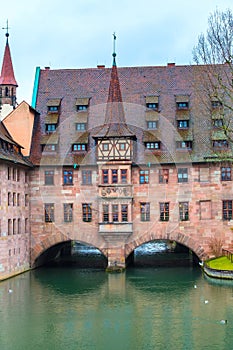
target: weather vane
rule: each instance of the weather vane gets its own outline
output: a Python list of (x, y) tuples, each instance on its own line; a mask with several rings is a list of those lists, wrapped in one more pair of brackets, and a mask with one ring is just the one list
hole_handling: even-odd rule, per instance
[(113, 44), (113, 51), (115, 54), (115, 47), (116, 39), (116, 35), (114, 31), (113, 36), (114, 41)]
[(3, 30), (6, 30), (6, 37), (9, 37), (9, 32), (8, 19), (7, 22), (6, 27), (2, 27)]

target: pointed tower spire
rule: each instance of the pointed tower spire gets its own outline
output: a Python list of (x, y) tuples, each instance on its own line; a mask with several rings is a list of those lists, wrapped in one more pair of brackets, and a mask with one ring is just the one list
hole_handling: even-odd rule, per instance
[(134, 135), (127, 125), (126, 123), (124, 109), (121, 92), (116, 62), (116, 58), (115, 45), (116, 37), (115, 32), (113, 35), (114, 39), (113, 52), (112, 57), (113, 55), (113, 62), (111, 71), (111, 75), (109, 87), (108, 97), (105, 116), (105, 121), (103, 126), (99, 132), (98, 137), (133, 137)]
[(10, 49), (8, 40), (9, 36), (9, 32), (8, 21), (7, 22), (7, 27), (2, 29), (6, 29), (6, 35), (5, 33), (6, 39), (6, 43), (5, 50), (4, 54), (2, 67), (0, 81), (0, 85), (12, 85), (16, 87), (18, 86), (15, 78), (14, 73), (11, 57)]
[(0, 111), (1, 119), (2, 119), (13, 110), (16, 106), (16, 89), (18, 85), (15, 78), (14, 73), (11, 56), (8, 37), (9, 39), (9, 33), (8, 20), (6, 28), (2, 28), (2, 29), (6, 29), (6, 43), (2, 66), (1, 74), (0, 79)]

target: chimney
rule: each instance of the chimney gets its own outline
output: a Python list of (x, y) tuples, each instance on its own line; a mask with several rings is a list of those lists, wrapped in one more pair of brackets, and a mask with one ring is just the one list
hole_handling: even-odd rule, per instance
[(100, 69), (104, 69), (105, 67), (105, 65), (97, 65), (97, 68)]

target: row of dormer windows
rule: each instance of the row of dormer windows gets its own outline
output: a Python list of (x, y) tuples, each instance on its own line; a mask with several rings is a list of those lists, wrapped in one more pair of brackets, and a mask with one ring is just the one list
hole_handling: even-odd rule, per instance
[[(152, 142), (145, 142), (145, 147), (147, 150), (156, 151), (165, 151), (166, 149), (161, 141), (156, 141)], [(190, 152), (193, 148), (193, 142), (184, 140), (185, 141), (176, 141), (176, 150), (179, 151), (185, 150)], [(212, 145), (213, 149), (217, 151), (220, 150), (227, 150), (229, 146), (229, 144), (227, 140), (212, 140)], [(71, 149), (72, 152), (86, 152), (88, 149), (88, 144), (84, 143), (80, 143), (76, 144), (72, 144)], [(45, 145), (41, 145), (42, 147), (42, 152), (57, 152), (58, 148), (57, 144), (47, 144)], [(104, 144), (104, 150), (108, 150), (109, 145), (108, 144)], [(122, 144), (120, 149), (123, 150), (126, 146)]]
[[(157, 110), (159, 109), (159, 103), (158, 101), (159, 97), (157, 96), (154, 97), (154, 102), (153, 100), (153, 96), (151, 96), (150, 101), (151, 102), (148, 102), (146, 97), (146, 106), (148, 109)], [(178, 110), (183, 109), (189, 109), (189, 104), (188, 97), (185, 97), (183, 101), (180, 97), (178, 102), (177, 100), (176, 103), (176, 107)], [(86, 98), (84, 99), (86, 102), (82, 104), (81, 102), (76, 102), (76, 110), (79, 111), (85, 111), (88, 109), (89, 105), (89, 99)], [(51, 113), (55, 112), (59, 112), (60, 108), (60, 104), (56, 105), (48, 105), (48, 112)], [(221, 102), (217, 100), (212, 100), (211, 103), (212, 108), (214, 109), (218, 108), (222, 106)], [(6, 97), (8, 92), (8, 90), (7, 89), (6, 93)], [(80, 100), (84, 100), (82, 99), (77, 99)], [(1, 94), (1, 89), (0, 92)]]

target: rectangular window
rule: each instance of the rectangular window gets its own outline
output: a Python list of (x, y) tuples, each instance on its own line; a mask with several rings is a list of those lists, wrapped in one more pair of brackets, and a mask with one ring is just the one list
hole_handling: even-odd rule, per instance
[(112, 221), (114, 222), (118, 222), (119, 220), (118, 205), (114, 204), (113, 206), (112, 204)]
[(29, 222), (28, 218), (25, 218), (25, 233), (28, 233), (29, 231)]
[(147, 124), (147, 128), (150, 129), (157, 129), (158, 125), (158, 122), (156, 121), (148, 121)]
[(222, 149), (228, 148), (228, 141), (226, 140), (214, 140), (213, 143), (213, 148)]
[(210, 180), (210, 170), (208, 166), (208, 168), (206, 167), (200, 167), (199, 170), (199, 181), (202, 182), (209, 182)]
[(72, 146), (72, 150), (75, 151), (86, 151), (87, 149), (87, 145), (85, 144), (73, 144)]
[(103, 206), (103, 222), (109, 222), (109, 205), (105, 204)]
[(18, 234), (21, 234), (21, 221), (22, 220), (18, 219), (17, 226), (18, 226), (17, 231), (18, 229)]
[(179, 205), (179, 213), (180, 221), (188, 221), (189, 219), (189, 203), (187, 202), (180, 202)]
[(92, 171), (90, 170), (82, 170), (82, 184), (85, 185), (91, 185), (92, 183)]
[(76, 130), (79, 131), (85, 131), (86, 129), (86, 123), (76, 123)]
[(73, 185), (73, 170), (63, 170), (63, 185)]
[(213, 125), (215, 128), (219, 128), (223, 127), (223, 119), (216, 119), (213, 121)]
[(158, 103), (146, 103), (146, 107), (150, 109), (154, 109), (157, 110), (158, 108)]
[(27, 207), (29, 203), (29, 195), (27, 194), (25, 194), (25, 207)]
[(12, 220), (10, 219), (8, 219), (8, 235), (12, 235)]
[(20, 169), (17, 169), (17, 180), (19, 183), (20, 179)]
[(186, 168), (179, 168), (178, 171), (178, 183), (184, 183), (188, 182), (188, 169)]
[(103, 143), (102, 146), (102, 150), (104, 151), (108, 151), (109, 149), (109, 143)]
[(84, 204), (82, 204), (82, 213), (83, 221), (86, 222), (91, 222), (92, 220), (92, 205), (89, 203), (90, 204), (86, 203)]
[(11, 194), (12, 193), (8, 192), (8, 206), (12, 205), (11, 204)]
[(88, 105), (77, 105), (77, 111), (86, 111), (88, 107)]
[(185, 129), (189, 128), (189, 120), (179, 120), (178, 119), (177, 124), (178, 129)]
[(54, 222), (54, 203), (48, 203), (46, 204), (45, 205), (45, 222)]
[(59, 108), (57, 107), (59, 106), (48, 106), (48, 111), (51, 112), (57, 112)]
[(145, 146), (146, 146), (147, 149), (155, 149), (157, 150), (161, 148), (161, 144), (160, 141), (156, 141), (158, 142), (146, 142)]
[(71, 203), (65, 203), (64, 206), (64, 222), (72, 222), (73, 220), (73, 204)]
[(231, 167), (222, 167), (221, 170), (221, 181), (231, 181)]
[(167, 202), (163, 203), (160, 203), (160, 221), (169, 221), (169, 203)]
[(114, 184), (118, 183), (118, 170), (117, 169), (113, 169), (111, 170), (112, 174), (112, 183)]
[(141, 221), (150, 221), (150, 203), (140, 203), (140, 207)]
[(200, 220), (210, 220), (212, 217), (212, 208), (211, 201), (209, 200), (202, 200), (199, 202), (200, 206)]
[(191, 150), (192, 148), (192, 141), (177, 141), (176, 143), (176, 147), (179, 151), (180, 148), (180, 150), (182, 149)]
[(189, 107), (189, 103), (187, 102), (177, 102), (177, 109), (187, 109)]
[(47, 124), (45, 125), (46, 131), (46, 132), (51, 133), (49, 132), (54, 132), (56, 129), (56, 124)]
[(107, 169), (103, 169), (102, 172), (102, 183), (104, 184), (108, 184), (109, 182), (109, 170)]
[(222, 106), (222, 103), (220, 101), (214, 100), (216, 101), (211, 101), (211, 104), (212, 108), (218, 108)]
[(16, 235), (17, 233), (16, 219), (13, 219), (13, 235)]
[(121, 151), (125, 151), (126, 149), (126, 143), (119, 143), (119, 148)]
[(14, 191), (13, 196), (13, 206), (16, 206), (16, 193)]
[(149, 182), (149, 170), (140, 170), (139, 173), (139, 183), (142, 184), (148, 184)]
[(42, 151), (45, 152), (55, 152), (56, 150), (56, 144), (45, 144), (47, 145), (42, 145)]
[(20, 194), (18, 192), (17, 197), (17, 206), (20, 206)]
[(17, 169), (15, 168), (13, 168), (13, 180), (16, 181), (17, 177)]
[(45, 171), (45, 185), (54, 185), (54, 171), (52, 170), (48, 171)]
[(169, 169), (159, 169), (159, 183), (168, 183), (169, 177)]
[(223, 200), (223, 208), (222, 211), (223, 209), (222, 217), (223, 215), (223, 220), (230, 221), (228, 220), (232, 220), (232, 200)]
[(121, 207), (121, 218), (122, 222), (127, 222), (128, 220), (128, 205), (124, 204), (122, 204)]
[(8, 180), (11, 180), (11, 169), (12, 168), (8, 167)]
[(121, 183), (127, 183), (127, 169), (121, 169), (120, 172), (121, 176), (120, 174), (121, 178)]

